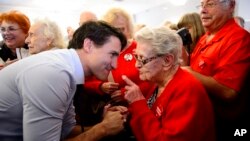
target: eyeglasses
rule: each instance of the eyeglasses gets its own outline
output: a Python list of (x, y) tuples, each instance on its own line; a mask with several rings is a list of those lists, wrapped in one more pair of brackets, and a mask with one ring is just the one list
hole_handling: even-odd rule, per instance
[(223, 3), (228, 1), (227, 0), (223, 0), (223, 1), (216, 2), (214, 1), (210, 1), (206, 3), (201, 3), (200, 5), (196, 6), (198, 9), (205, 8), (212, 8), (219, 4), (219, 3)]
[(3, 27), (0, 29), (1, 33), (8, 32), (13, 32), (20, 29), (20, 28), (9, 27), (5, 28)]
[(134, 57), (136, 61), (143, 65), (145, 65), (150, 62), (158, 58), (158, 57), (162, 57), (164, 55), (159, 55), (144, 59), (141, 58), (143, 57), (136, 54), (134, 54)]
[(115, 29), (119, 30), (120, 32), (124, 32), (125, 31), (125, 27), (119, 27)]

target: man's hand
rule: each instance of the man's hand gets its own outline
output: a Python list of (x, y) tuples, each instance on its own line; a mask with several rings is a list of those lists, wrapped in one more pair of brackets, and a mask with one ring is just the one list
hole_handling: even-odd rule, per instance
[(80, 134), (79, 129), (75, 128), (72, 131), (70, 135), (66, 140), (69, 141), (80, 141), (78, 140), (87, 141), (96, 141), (100, 140), (104, 137), (111, 135), (114, 135), (118, 133), (124, 129), (124, 123), (126, 120), (128, 112), (128, 110), (126, 107), (122, 106), (113, 106), (112, 108), (110, 104), (104, 107), (104, 117), (103, 121), (97, 124), (85, 132), (81, 133)]
[(101, 123), (104, 127), (106, 131), (106, 135), (114, 135), (118, 133), (124, 129), (124, 122), (126, 122), (127, 115), (128, 113), (128, 109), (126, 107), (122, 106), (116, 106), (110, 107), (112, 106), (108, 105), (104, 107), (104, 118), (102, 122)]

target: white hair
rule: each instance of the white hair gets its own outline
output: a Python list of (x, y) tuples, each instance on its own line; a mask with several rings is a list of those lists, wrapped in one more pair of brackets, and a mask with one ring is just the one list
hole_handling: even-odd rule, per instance
[(135, 34), (135, 40), (139, 42), (146, 42), (150, 44), (152, 48), (154, 53), (158, 55), (172, 54), (174, 57), (174, 64), (178, 64), (181, 62), (182, 48), (182, 42), (181, 37), (176, 33), (177, 32), (166, 27), (162, 27), (154, 28), (145, 27), (143, 28)]
[(52, 21), (47, 18), (43, 18), (45, 19), (36, 19), (34, 23), (35, 24), (40, 24), (43, 28), (43, 32), (44, 36), (52, 40), (51, 47), (62, 48), (66, 48), (66, 45), (64, 41), (63, 35), (61, 31), (61, 30), (56, 22)]

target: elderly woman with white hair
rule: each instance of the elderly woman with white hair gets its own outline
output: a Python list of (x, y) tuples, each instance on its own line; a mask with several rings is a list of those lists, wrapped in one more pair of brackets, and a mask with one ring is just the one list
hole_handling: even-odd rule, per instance
[(52, 21), (49, 19), (47, 18), (43, 18), (45, 19), (40, 19), (36, 20), (32, 26), (30, 28), (28, 33), (28, 37), (26, 38), (25, 43), (28, 44), (29, 49), (29, 53), (32, 55), (33, 54), (41, 53), (40, 52), (49, 50), (60, 49), (66, 48), (66, 44), (65, 44), (61, 30), (56, 22)]
[(125, 98), (128, 102), (131, 116), (130, 125), (135, 136), (138, 141), (215, 141), (213, 111), (212, 106), (208, 96), (202, 84), (189, 73), (181, 68), (180, 67), (180, 59), (182, 52), (182, 43), (181, 39), (177, 33), (165, 27), (155, 28), (151, 28), (145, 27), (136, 33), (135, 38), (137, 42), (137, 46), (134, 52), (134, 56), (136, 60), (135, 66), (139, 71), (139, 76), (141, 80), (144, 80), (155, 84), (155, 87), (150, 90), (148, 94), (142, 93), (139, 87), (125, 75), (122, 76), (123, 80), (127, 83), (126, 87)]

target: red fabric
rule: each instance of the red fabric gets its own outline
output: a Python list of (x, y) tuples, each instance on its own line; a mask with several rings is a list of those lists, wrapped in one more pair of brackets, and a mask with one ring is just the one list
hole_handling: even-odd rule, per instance
[[(157, 98), (151, 110), (147, 107), (146, 100), (142, 100), (132, 103), (129, 108), (131, 115), (131, 119), (130, 123), (132, 130), (138, 141), (215, 141), (214, 129), (214, 125), (213, 112), (212, 107), (207, 94), (201, 83), (197, 80), (189, 73), (179, 68), (173, 79), (168, 84), (161, 95)], [(152, 89), (151, 94), (153, 93), (154, 89)]]
[(84, 92), (87, 93), (96, 93), (100, 95), (101, 95), (105, 94), (100, 90), (99, 86), (100, 88), (100, 86), (103, 82), (98, 79), (94, 76), (90, 77), (86, 78), (86, 79), (84, 83), (84, 89), (85, 87), (84, 91), (85, 90)]
[(218, 31), (212, 40), (206, 43), (206, 39), (209, 33), (207, 33), (200, 39), (195, 48), (191, 56), (191, 62), (190, 64), (192, 69), (204, 75), (211, 76), (220, 83), (224, 85), (237, 91), (239, 91), (241, 87), (247, 73), (248, 69), (250, 65), (250, 34), (235, 23), (234, 19), (231, 19)]

